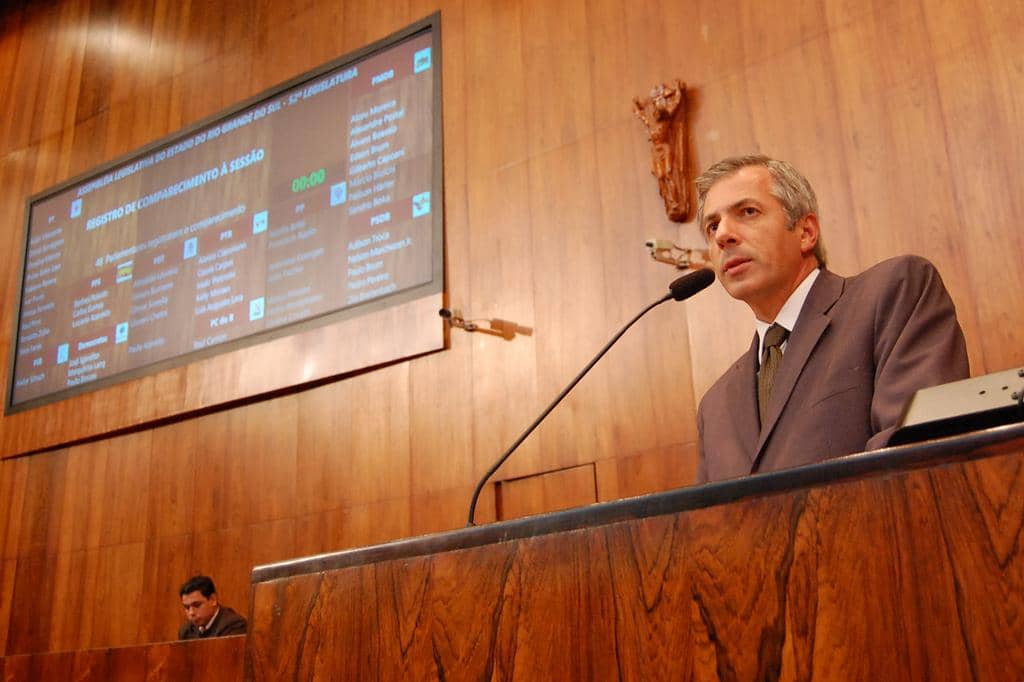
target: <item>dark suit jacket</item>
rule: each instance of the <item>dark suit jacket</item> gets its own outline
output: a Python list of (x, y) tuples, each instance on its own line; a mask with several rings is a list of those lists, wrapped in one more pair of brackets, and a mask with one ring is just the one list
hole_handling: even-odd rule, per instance
[(230, 608), (220, 604), (220, 609), (210, 626), (202, 634), (190, 621), (185, 623), (179, 630), (178, 636), (179, 640), (194, 639), (232, 635), (245, 634), (247, 627), (246, 619)]
[(823, 269), (813, 286), (789, 338), (776, 379), (764, 426), (759, 425), (756, 384), (758, 339), (756, 333), (750, 349), (714, 384), (702, 400), (698, 413), (699, 441), (698, 483), (787, 468), (884, 446), (900, 420), (905, 403), (917, 389), (968, 377), (969, 370), (963, 335), (950, 298), (934, 265), (920, 257), (904, 256), (885, 261), (856, 276), (844, 279)]

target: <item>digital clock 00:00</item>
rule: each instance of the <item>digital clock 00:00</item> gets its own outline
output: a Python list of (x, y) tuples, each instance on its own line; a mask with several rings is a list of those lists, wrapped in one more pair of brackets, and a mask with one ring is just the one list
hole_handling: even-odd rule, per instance
[(291, 187), (293, 192), (298, 193), (319, 185), (325, 181), (326, 177), (326, 170), (322, 168), (311, 172), (307, 175), (298, 177), (292, 180)]

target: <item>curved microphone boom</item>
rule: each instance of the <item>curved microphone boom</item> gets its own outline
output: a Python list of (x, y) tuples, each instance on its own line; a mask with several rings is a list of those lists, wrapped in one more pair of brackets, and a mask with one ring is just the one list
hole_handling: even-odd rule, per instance
[(620, 338), (631, 326), (653, 308), (669, 300), (683, 301), (706, 288), (716, 279), (712, 270), (700, 269), (675, 279), (670, 285), (668, 293), (642, 310), (620, 329), (538, 417), (513, 443), (488, 470), (477, 484), (470, 503), (467, 526), (474, 526), (475, 509), (480, 495), (485, 484), (516, 449)]

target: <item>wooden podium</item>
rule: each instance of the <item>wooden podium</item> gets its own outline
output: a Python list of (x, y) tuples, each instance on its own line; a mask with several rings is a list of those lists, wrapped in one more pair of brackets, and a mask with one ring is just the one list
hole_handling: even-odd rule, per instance
[(247, 676), (255, 680), (305, 679), (732, 680), (797, 679), (878, 680), (1024, 680), (1024, 423), (846, 458), (801, 468), (260, 567), (253, 571), (252, 627), (247, 644)]

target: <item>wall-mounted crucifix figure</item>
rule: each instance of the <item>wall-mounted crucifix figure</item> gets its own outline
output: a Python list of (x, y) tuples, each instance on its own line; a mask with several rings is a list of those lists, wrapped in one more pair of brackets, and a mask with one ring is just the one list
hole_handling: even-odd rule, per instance
[(687, 109), (686, 84), (677, 79), (668, 84), (656, 85), (646, 99), (634, 98), (634, 112), (646, 125), (652, 148), (652, 174), (656, 177), (668, 219), (681, 223), (686, 221), (689, 211), (688, 187), (685, 175), (686, 164), (686, 113)]

